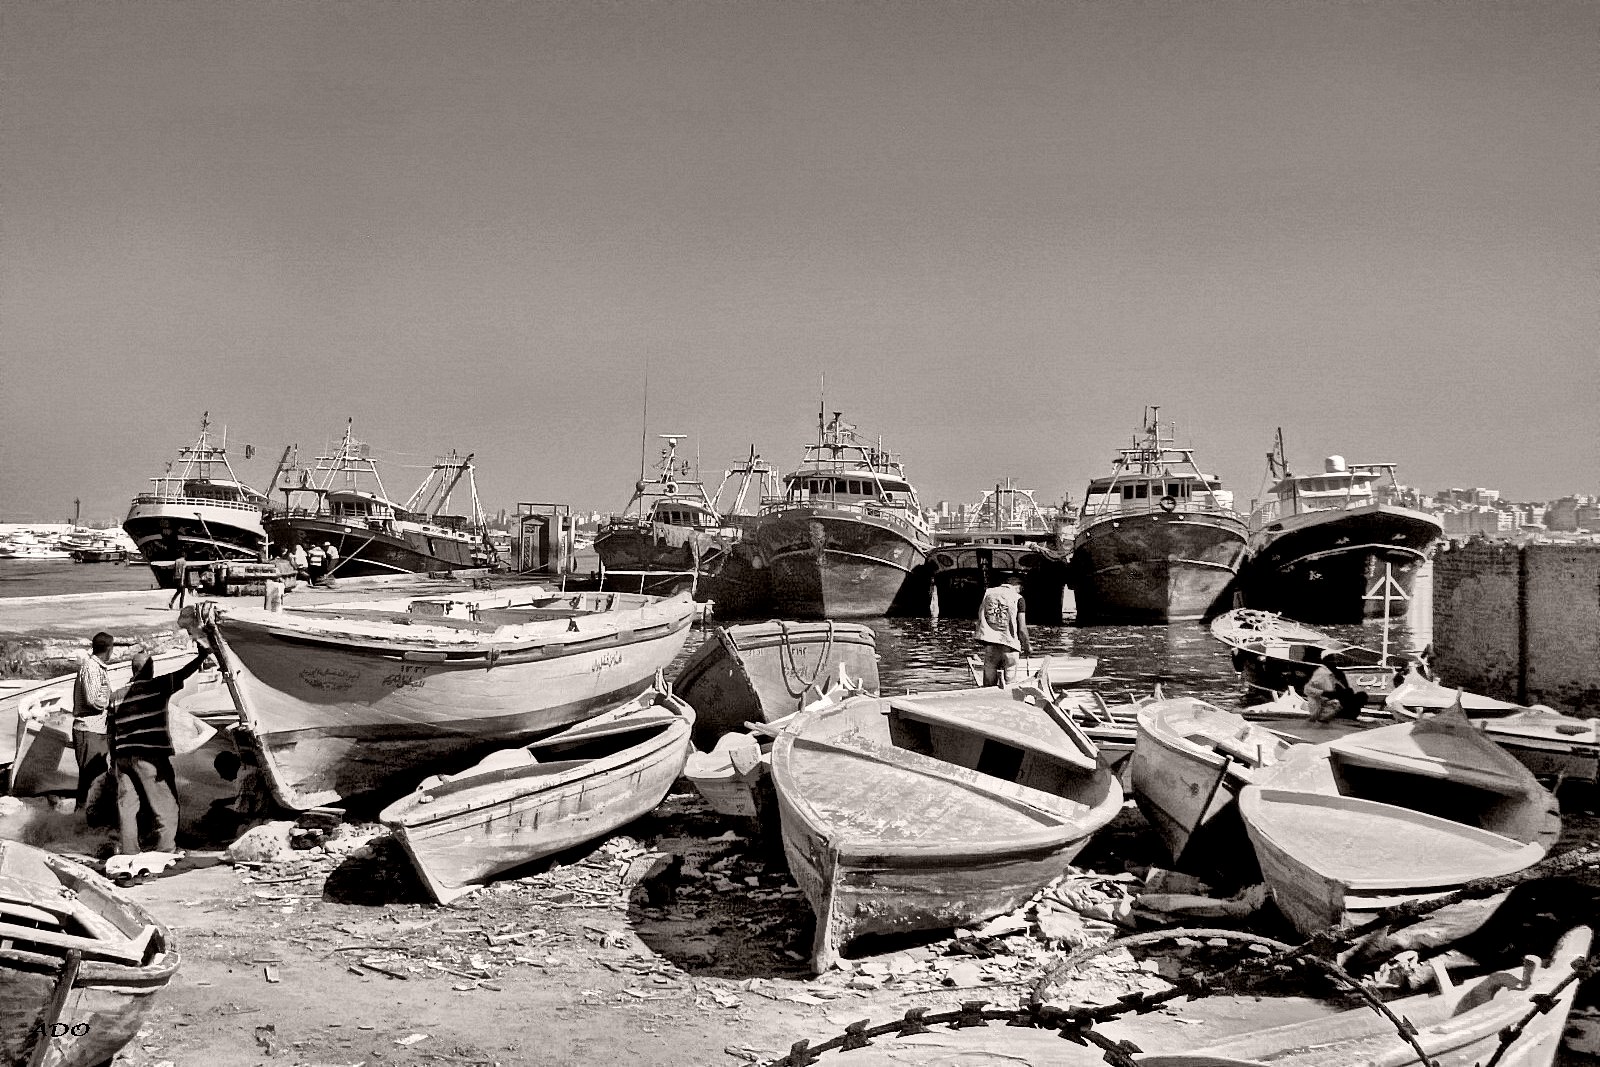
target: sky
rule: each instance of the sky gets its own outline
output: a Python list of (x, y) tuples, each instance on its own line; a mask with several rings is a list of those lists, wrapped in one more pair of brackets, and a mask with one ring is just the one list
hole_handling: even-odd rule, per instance
[(402, 500), (446, 448), (476, 453), (478, 492), (491, 510), (533, 500), (620, 511), (639, 472), (641, 434), (682, 433), (710, 483), (750, 447), (787, 469), (814, 435), (819, 399), (901, 455), (924, 500), (971, 501), (1007, 475), (1051, 504), (1106, 470), (1152, 404), (1244, 504), (1259, 492), (1275, 429), (1299, 471), (1330, 455), (1400, 464), (1401, 481), (1427, 489), (1488, 485), (1521, 500), (1600, 491), (1600, 354), (1596, 248), (1600, 250), (1600, 2), (873, 2), (146, 2), (25, 0), (0, 7), (0, 519), (111, 518), (197, 434), (202, 411), (227, 430), (241, 476), (263, 486), (289, 443), (306, 459), (353, 424)]

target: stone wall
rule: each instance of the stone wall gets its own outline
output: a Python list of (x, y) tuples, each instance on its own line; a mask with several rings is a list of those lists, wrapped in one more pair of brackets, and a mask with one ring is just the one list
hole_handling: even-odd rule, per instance
[(1576, 714), (1600, 715), (1600, 545), (1533, 544), (1522, 546), (1481, 540), (1439, 549), (1434, 560), (1434, 630), (1435, 668), (1442, 681), (1477, 692), (1523, 703), (1542, 703)]

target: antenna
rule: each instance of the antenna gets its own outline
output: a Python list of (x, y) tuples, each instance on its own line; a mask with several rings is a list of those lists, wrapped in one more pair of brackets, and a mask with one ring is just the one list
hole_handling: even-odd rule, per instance
[(648, 378), (649, 364), (647, 351), (644, 362), (644, 375), (643, 408), (641, 428), (641, 454), (639, 482), (644, 483), (646, 470), (646, 451), (648, 416)]

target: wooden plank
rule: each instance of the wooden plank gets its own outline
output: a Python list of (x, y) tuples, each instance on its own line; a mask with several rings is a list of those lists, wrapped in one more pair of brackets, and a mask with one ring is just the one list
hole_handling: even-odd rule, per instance
[(156, 926), (147, 926), (137, 938), (120, 942), (108, 941), (51, 931), (45, 931), (0, 921), (0, 940), (20, 941), (81, 952), (84, 956), (110, 960), (137, 966), (142, 964), (149, 944), (156, 932)]
[(81, 954), (70, 949), (66, 955), (54, 989), (36, 1031), (40, 1036), (31, 1053), (26, 1067), (43, 1067), (49, 1057), (51, 1045), (51, 1033), (55, 1024), (61, 1019), (68, 997), (81, 965)]
[[(938, 707), (916, 699), (896, 697), (889, 700), (890, 711), (911, 719), (961, 731), (1057, 759), (1079, 769), (1088, 770), (1094, 766), (1092, 743), (1085, 737), (1079, 742), (1080, 730), (1059, 710), (1007, 698), (998, 709), (1023, 714), (1031, 711), (1046, 719), (1063, 732), (1074, 747), (1070, 748), (1036, 735), (964, 715), (961, 706)], [(978, 702), (976, 710), (995, 711), (999, 702), (987, 700)]]

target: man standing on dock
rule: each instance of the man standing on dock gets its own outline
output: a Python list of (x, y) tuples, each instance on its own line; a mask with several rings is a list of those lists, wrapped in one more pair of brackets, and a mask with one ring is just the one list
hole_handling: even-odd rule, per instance
[(1032, 657), (1031, 646), (1025, 618), (1025, 604), (1020, 591), (1020, 575), (990, 571), (990, 584), (979, 605), (975, 635), (982, 647), (983, 685), (1003, 687), (1013, 682), (1020, 655)]
[(103, 631), (93, 635), (90, 651), (79, 668), (73, 690), (72, 742), (79, 772), (76, 800), (78, 810), (87, 813), (93, 799), (97, 799), (105, 788), (109, 762), (107, 739), (107, 716), (112, 694), (107, 667), (114, 644), (113, 635)]
[(150, 653), (141, 650), (132, 657), (133, 679), (126, 692), (109, 714), (109, 734), (115, 770), (119, 824), (119, 851), (126, 856), (140, 853), (139, 818), (142, 809), (150, 811), (158, 852), (175, 852), (179, 810), (171, 761), (174, 749), (167, 723), (168, 702), (186, 680), (203, 665), (211, 650), (202, 648), (196, 658), (173, 672), (156, 677)]

